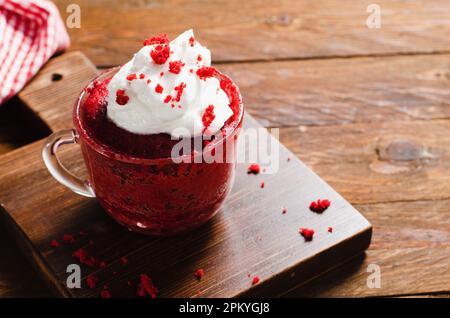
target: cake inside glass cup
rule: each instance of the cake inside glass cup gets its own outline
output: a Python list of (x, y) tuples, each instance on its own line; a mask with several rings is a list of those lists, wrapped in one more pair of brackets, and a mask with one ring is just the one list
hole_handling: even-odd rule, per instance
[[(198, 43), (191, 29), (170, 42), (165, 34), (145, 40), (142, 47), (129, 62), (118, 69), (109, 71), (89, 84), (74, 111), (75, 126), (103, 151), (99, 155), (85, 143), (81, 143), (96, 196), (105, 210), (119, 222), (136, 231), (159, 235), (171, 235), (197, 226), (207, 221), (215, 214), (231, 188), (233, 182), (236, 140), (242, 123), (243, 112), (240, 94), (234, 83), (226, 76), (211, 66), (211, 55), (209, 50)], [(209, 155), (222, 160), (211, 162), (197, 159)], [(176, 148), (182, 140), (188, 141), (191, 147)]]

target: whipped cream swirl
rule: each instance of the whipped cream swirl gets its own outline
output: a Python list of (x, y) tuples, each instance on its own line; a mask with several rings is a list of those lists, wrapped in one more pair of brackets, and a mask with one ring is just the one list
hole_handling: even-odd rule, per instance
[(212, 76), (203, 77), (198, 75), (197, 71), (211, 65), (211, 54), (209, 50), (201, 45), (196, 41), (192, 30), (188, 30), (169, 43), (166, 37), (157, 37), (144, 42), (144, 47), (139, 50), (130, 61), (121, 67), (108, 84), (108, 94), (107, 117), (118, 126), (130, 132), (138, 134), (149, 134), (166, 133), (175, 138), (198, 136), (202, 134), (213, 134), (220, 130), (229, 117), (233, 114), (227, 94), (221, 89), (219, 80)]

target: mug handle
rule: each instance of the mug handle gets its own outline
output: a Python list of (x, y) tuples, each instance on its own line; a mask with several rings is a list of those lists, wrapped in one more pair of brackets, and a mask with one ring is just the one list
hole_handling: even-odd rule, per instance
[(46, 140), (42, 150), (42, 157), (47, 169), (56, 180), (76, 193), (83, 196), (92, 198), (96, 196), (88, 180), (82, 180), (70, 173), (61, 163), (57, 155), (57, 151), (61, 145), (78, 143), (78, 135), (76, 131), (72, 129), (66, 129), (51, 134)]

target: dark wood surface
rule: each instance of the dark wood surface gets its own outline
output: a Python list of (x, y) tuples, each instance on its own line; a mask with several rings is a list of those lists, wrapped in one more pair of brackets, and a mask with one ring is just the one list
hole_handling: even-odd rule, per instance
[[(365, 258), (357, 259), (300, 289), (290, 291), (287, 295), (340, 296), (392, 296), (399, 295), (444, 296), (450, 294), (449, 193), (449, 130), (450, 106), (448, 97), (450, 30), (448, 1), (378, 1), (382, 11), (382, 29), (366, 29), (367, 6), (371, 1), (284, 1), (255, 3), (239, 1), (192, 2), (166, 1), (81, 1), (82, 29), (69, 29), (72, 41), (71, 50), (82, 50), (99, 67), (124, 63), (143, 38), (153, 33), (168, 32), (171, 37), (192, 26), (201, 40), (213, 50), (213, 61), (237, 80), (249, 111), (262, 125), (281, 128), (281, 140), (291, 151), (329, 183), (368, 218), (374, 226), (373, 240)], [(1, 107), (1, 119), (8, 118), (0, 127), (0, 148), (3, 153), (41, 137), (43, 132), (36, 128), (13, 107)], [(10, 254), (18, 266), (9, 266), (7, 261), (0, 260), (0, 294), (11, 296), (46, 294), (37, 280), (21, 275), (20, 255), (11, 247)], [(380, 264), (382, 272), (382, 288), (370, 290), (366, 284), (368, 264)], [(64, 18), (67, 1), (57, 0), (58, 5)], [(162, 22), (159, 14), (170, 9), (173, 14)], [(275, 84), (270, 79), (272, 73), (278, 77)], [(8, 237), (1, 233), (0, 240), (8, 242)], [(189, 8), (191, 14), (179, 13)]]
[[(2, 204), (3, 219), (11, 234), (51, 287), (59, 296), (86, 297), (98, 297), (103, 285), (107, 284), (112, 295), (117, 297), (136, 296), (136, 286), (127, 286), (129, 280), (136, 282), (141, 273), (150, 274), (163, 297), (232, 297), (240, 295), (278, 295), (361, 253), (369, 244), (371, 236), (371, 225), (341, 197), (288, 151), (284, 147), (280, 148), (280, 168), (276, 174), (247, 175), (248, 163), (238, 164), (235, 185), (219, 215), (201, 229), (179, 237), (157, 239), (131, 233), (111, 220), (95, 201), (80, 197), (56, 182), (47, 172), (41, 159), (41, 140), (0, 157), (0, 197)], [(89, 63), (78, 53), (68, 53), (54, 59), (19, 96), (53, 131), (63, 126), (71, 126), (70, 115), (74, 89), (79, 91), (93, 75), (86, 71), (83, 76), (79, 70), (88, 69)], [(106, 268), (83, 268), (82, 279), (94, 274), (100, 278), (97, 289), (89, 289), (84, 281), (82, 289), (66, 289), (67, 265), (74, 263), (72, 253), (81, 247), (108, 264)], [(85, 167), (78, 147), (72, 147), (63, 152), (63, 159), (77, 174), (85, 175)], [(309, 203), (318, 198), (328, 198), (333, 204), (323, 215), (308, 210)], [(53, 248), (49, 244), (54, 239), (61, 241), (64, 233), (73, 234), (77, 240), (73, 245)], [(66, 75), (55, 85), (71, 89), (52, 88), (42, 89), (53, 71)], [(316, 234), (312, 242), (306, 243), (297, 230), (301, 227), (315, 228)], [(198, 283), (193, 273), (199, 268), (205, 269), (205, 277)], [(243, 128), (260, 126), (248, 114)], [(262, 281), (252, 288), (252, 278), (257, 275)], [(127, 257), (128, 265), (121, 264), (120, 257)], [(329, 226), (333, 226), (333, 234), (327, 231)], [(283, 207), (288, 208), (288, 213), (282, 214)], [(52, 102), (60, 107), (48, 107)], [(76, 74), (71, 74), (70, 67), (74, 68)], [(264, 180), (265, 188), (259, 186)]]

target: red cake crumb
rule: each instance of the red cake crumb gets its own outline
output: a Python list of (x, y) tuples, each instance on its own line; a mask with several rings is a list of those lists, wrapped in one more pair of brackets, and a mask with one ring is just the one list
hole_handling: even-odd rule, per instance
[(128, 264), (128, 259), (125, 257), (121, 257), (120, 260), (120, 262), (124, 265)]
[(73, 244), (75, 241), (74, 237), (72, 235), (68, 234), (64, 234), (63, 237), (63, 242), (66, 244)]
[(86, 278), (86, 282), (88, 286), (90, 289), (94, 289), (95, 288), (98, 281), (99, 281), (98, 277), (94, 275), (91, 275)]
[(79, 249), (72, 253), (72, 257), (76, 259), (77, 259), (80, 264), (83, 264), (89, 267), (94, 267), (98, 262), (93, 256), (89, 256), (87, 252), (82, 248)]
[(282, 214), (286, 214), (287, 210), (287, 208), (283, 208), (282, 210)]
[(183, 65), (183, 64), (180, 59), (180, 61), (173, 61), (169, 63), (169, 71), (174, 74), (179, 74)]
[(128, 286), (132, 286), (133, 284), (131, 280), (128, 280), (127, 283)]
[(195, 43), (195, 39), (192, 35), (189, 39), (189, 43), (191, 47), (193, 47)]
[(193, 69), (192, 68), (188, 71), (191, 73), (193, 73)]
[(95, 262), (98, 263), (98, 267), (101, 268), (106, 268), (107, 267), (107, 263), (105, 261), (101, 261), (99, 262)]
[(171, 101), (172, 97), (171, 95), (167, 95), (165, 99), (164, 98), (164, 103), (169, 103)]
[(167, 35), (168, 34), (161, 34), (154, 37), (150, 37), (150, 38), (144, 40), (143, 43), (144, 46), (150, 45), (161, 44), (169, 44), (169, 39)]
[(125, 78), (129, 81), (132, 81), (136, 79), (137, 79), (137, 75), (134, 73), (130, 74)]
[(102, 290), (100, 293), (101, 298), (107, 299), (105, 298), (111, 298), (111, 295), (109, 291), (107, 290)]
[(204, 270), (200, 268), (201, 269), (197, 269), (194, 273), (194, 276), (199, 280), (201, 280), (203, 278), (204, 274)]
[(145, 74), (141, 73), (139, 76), (139, 79), (144, 79), (145, 78)]
[(169, 45), (167, 44), (162, 44), (154, 47), (150, 54), (151, 57), (155, 63), (160, 65), (165, 63), (169, 57), (170, 56), (170, 52)]
[(258, 276), (254, 276), (256, 277), (253, 277), (252, 281), (252, 285), (255, 285), (259, 283), (260, 279)]
[(180, 84), (174, 87), (174, 89), (177, 93), (176, 97), (173, 99), (177, 102), (179, 102), (183, 93), (184, 88), (186, 88), (186, 84), (183, 82), (180, 83)]
[(149, 79), (147, 79), (147, 84), (150, 84), (151, 82), (151, 80)]
[(328, 227), (328, 232), (331, 233), (333, 232), (333, 228), (332, 227)]
[(140, 274), (140, 279), (137, 290), (137, 295), (141, 297), (151, 296), (149, 297), (151, 298), (156, 298), (157, 292), (158, 294), (158, 289), (154, 286), (149, 276), (145, 274)]
[(202, 56), (199, 54), (197, 57), (197, 61), (200, 61), (198, 62), (202, 61)]
[(217, 70), (213, 67), (209, 67), (205, 66), (200, 68), (196, 71), (197, 76), (201, 79), (206, 80), (206, 78), (208, 78), (213, 77), (216, 73), (217, 75)]
[(317, 199), (319, 200), (311, 202), (309, 207), (311, 211), (318, 213), (322, 213), (329, 207), (331, 203), (330, 201), (325, 199), (325, 200)]
[(263, 180), (260, 184), (260, 187), (263, 188), (265, 187), (265, 184)]
[(161, 77), (164, 76), (164, 72), (160, 72), (160, 75)]
[(205, 131), (210, 125), (215, 118), (214, 110), (214, 106), (213, 105), (209, 105), (206, 109), (202, 117), (203, 126)]
[(50, 242), (50, 246), (54, 248), (56, 248), (60, 245), (58, 241), (55, 239), (54, 239)]
[(129, 98), (126, 94), (124, 89), (120, 89), (116, 91), (116, 103), (123, 106), (127, 104), (129, 100)]
[(259, 174), (260, 170), (260, 168), (259, 164), (256, 163), (254, 164), (249, 165), (247, 172), (249, 174)]
[(163, 91), (163, 87), (159, 84), (157, 84), (155, 88), (155, 92), (158, 93), (160, 93), (160, 95)]
[(305, 228), (300, 228), (299, 233), (304, 237), (305, 241), (312, 241), (314, 233), (314, 230)]

